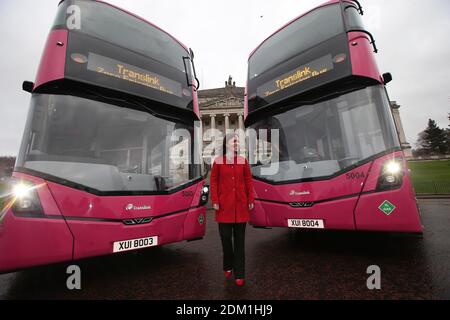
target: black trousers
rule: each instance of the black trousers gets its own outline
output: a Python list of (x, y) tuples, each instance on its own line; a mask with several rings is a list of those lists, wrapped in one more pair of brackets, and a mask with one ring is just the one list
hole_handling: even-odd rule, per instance
[(222, 244), (223, 252), (223, 271), (233, 270), (235, 275), (236, 279), (245, 279), (245, 235), (246, 223), (219, 223), (219, 230)]

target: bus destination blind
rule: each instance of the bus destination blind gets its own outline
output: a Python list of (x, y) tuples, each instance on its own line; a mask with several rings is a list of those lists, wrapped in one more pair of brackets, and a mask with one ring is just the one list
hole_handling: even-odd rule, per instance
[(334, 67), (331, 54), (326, 55), (326, 56), (319, 58), (300, 67), (292, 71), (286, 73), (268, 82), (257, 88), (257, 95), (261, 97), (268, 97), (276, 93), (307, 80), (317, 77), (334, 69)]
[(89, 53), (87, 69), (94, 72), (100, 73), (107, 76), (118, 78), (122, 80), (152, 88), (174, 96), (182, 97), (182, 89), (181, 84), (177, 82), (157, 74), (135, 66), (121, 62), (117, 60), (106, 57), (93, 53)]

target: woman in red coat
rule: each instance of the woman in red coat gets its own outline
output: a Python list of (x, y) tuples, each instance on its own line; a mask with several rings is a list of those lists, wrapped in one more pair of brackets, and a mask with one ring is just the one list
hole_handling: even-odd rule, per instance
[(251, 171), (248, 163), (246, 159), (237, 155), (239, 147), (238, 138), (235, 134), (227, 134), (224, 139), (223, 144), (223, 150), (227, 150), (224, 155), (216, 158), (212, 167), (210, 180), (211, 198), (219, 227), (223, 250), (223, 269), (226, 277), (230, 277), (234, 270), (236, 284), (240, 286), (244, 285), (245, 273), (245, 231), (246, 225), (249, 220), (249, 211), (253, 209), (254, 205), (254, 195)]

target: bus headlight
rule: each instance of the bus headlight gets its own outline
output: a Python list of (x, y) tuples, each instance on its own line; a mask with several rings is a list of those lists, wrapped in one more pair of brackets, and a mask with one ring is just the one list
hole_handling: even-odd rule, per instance
[(204, 186), (202, 189), (200, 197), (200, 201), (199, 205), (202, 206), (207, 204), (209, 195), (209, 186)]
[(388, 173), (392, 175), (396, 175), (400, 172), (402, 168), (400, 163), (395, 161), (389, 161), (385, 166), (387, 167), (385, 168)]
[(43, 213), (42, 207), (36, 189), (40, 186), (37, 186), (28, 182), (17, 180), (13, 180), (11, 183), (12, 209), (15, 214), (37, 215), (41, 216)]
[(20, 199), (29, 197), (32, 187), (21, 182), (17, 183), (18, 184), (13, 185), (13, 194), (15, 198)]
[(402, 185), (404, 172), (401, 158), (398, 158), (384, 162), (382, 168), (378, 181), (377, 186), (377, 190), (380, 191), (394, 189), (399, 187)]

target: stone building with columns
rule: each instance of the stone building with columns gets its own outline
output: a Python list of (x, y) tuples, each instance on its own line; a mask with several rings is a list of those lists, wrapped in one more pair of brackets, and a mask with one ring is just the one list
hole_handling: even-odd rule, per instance
[[(211, 89), (201, 90), (198, 91), (199, 106), (201, 116), (203, 136), (203, 146), (214, 144), (215, 139), (214, 134), (215, 130), (219, 130), (223, 134), (228, 130), (233, 130), (240, 129), (245, 130), (244, 125), (244, 101), (245, 87), (237, 87), (231, 76), (226, 82), (224, 87)], [(204, 160), (208, 165), (212, 154), (205, 153), (203, 156)]]
[[(245, 87), (237, 87), (231, 76), (228, 79), (225, 83), (225, 86), (221, 88), (207, 89), (198, 91), (199, 107), (201, 116), (203, 136), (203, 148), (208, 145), (212, 146), (215, 142), (213, 133), (215, 128), (224, 134), (228, 128), (233, 130), (240, 129), (245, 130), (244, 125), (244, 103)], [(404, 132), (399, 110), (400, 106), (395, 101), (391, 101), (391, 107), (394, 119), (400, 140), (401, 145), (407, 158), (412, 158), (412, 152), (410, 144), (406, 140), (406, 136)], [(213, 153), (211, 152), (213, 148), (206, 148), (203, 158), (206, 164), (210, 164), (210, 160)]]

